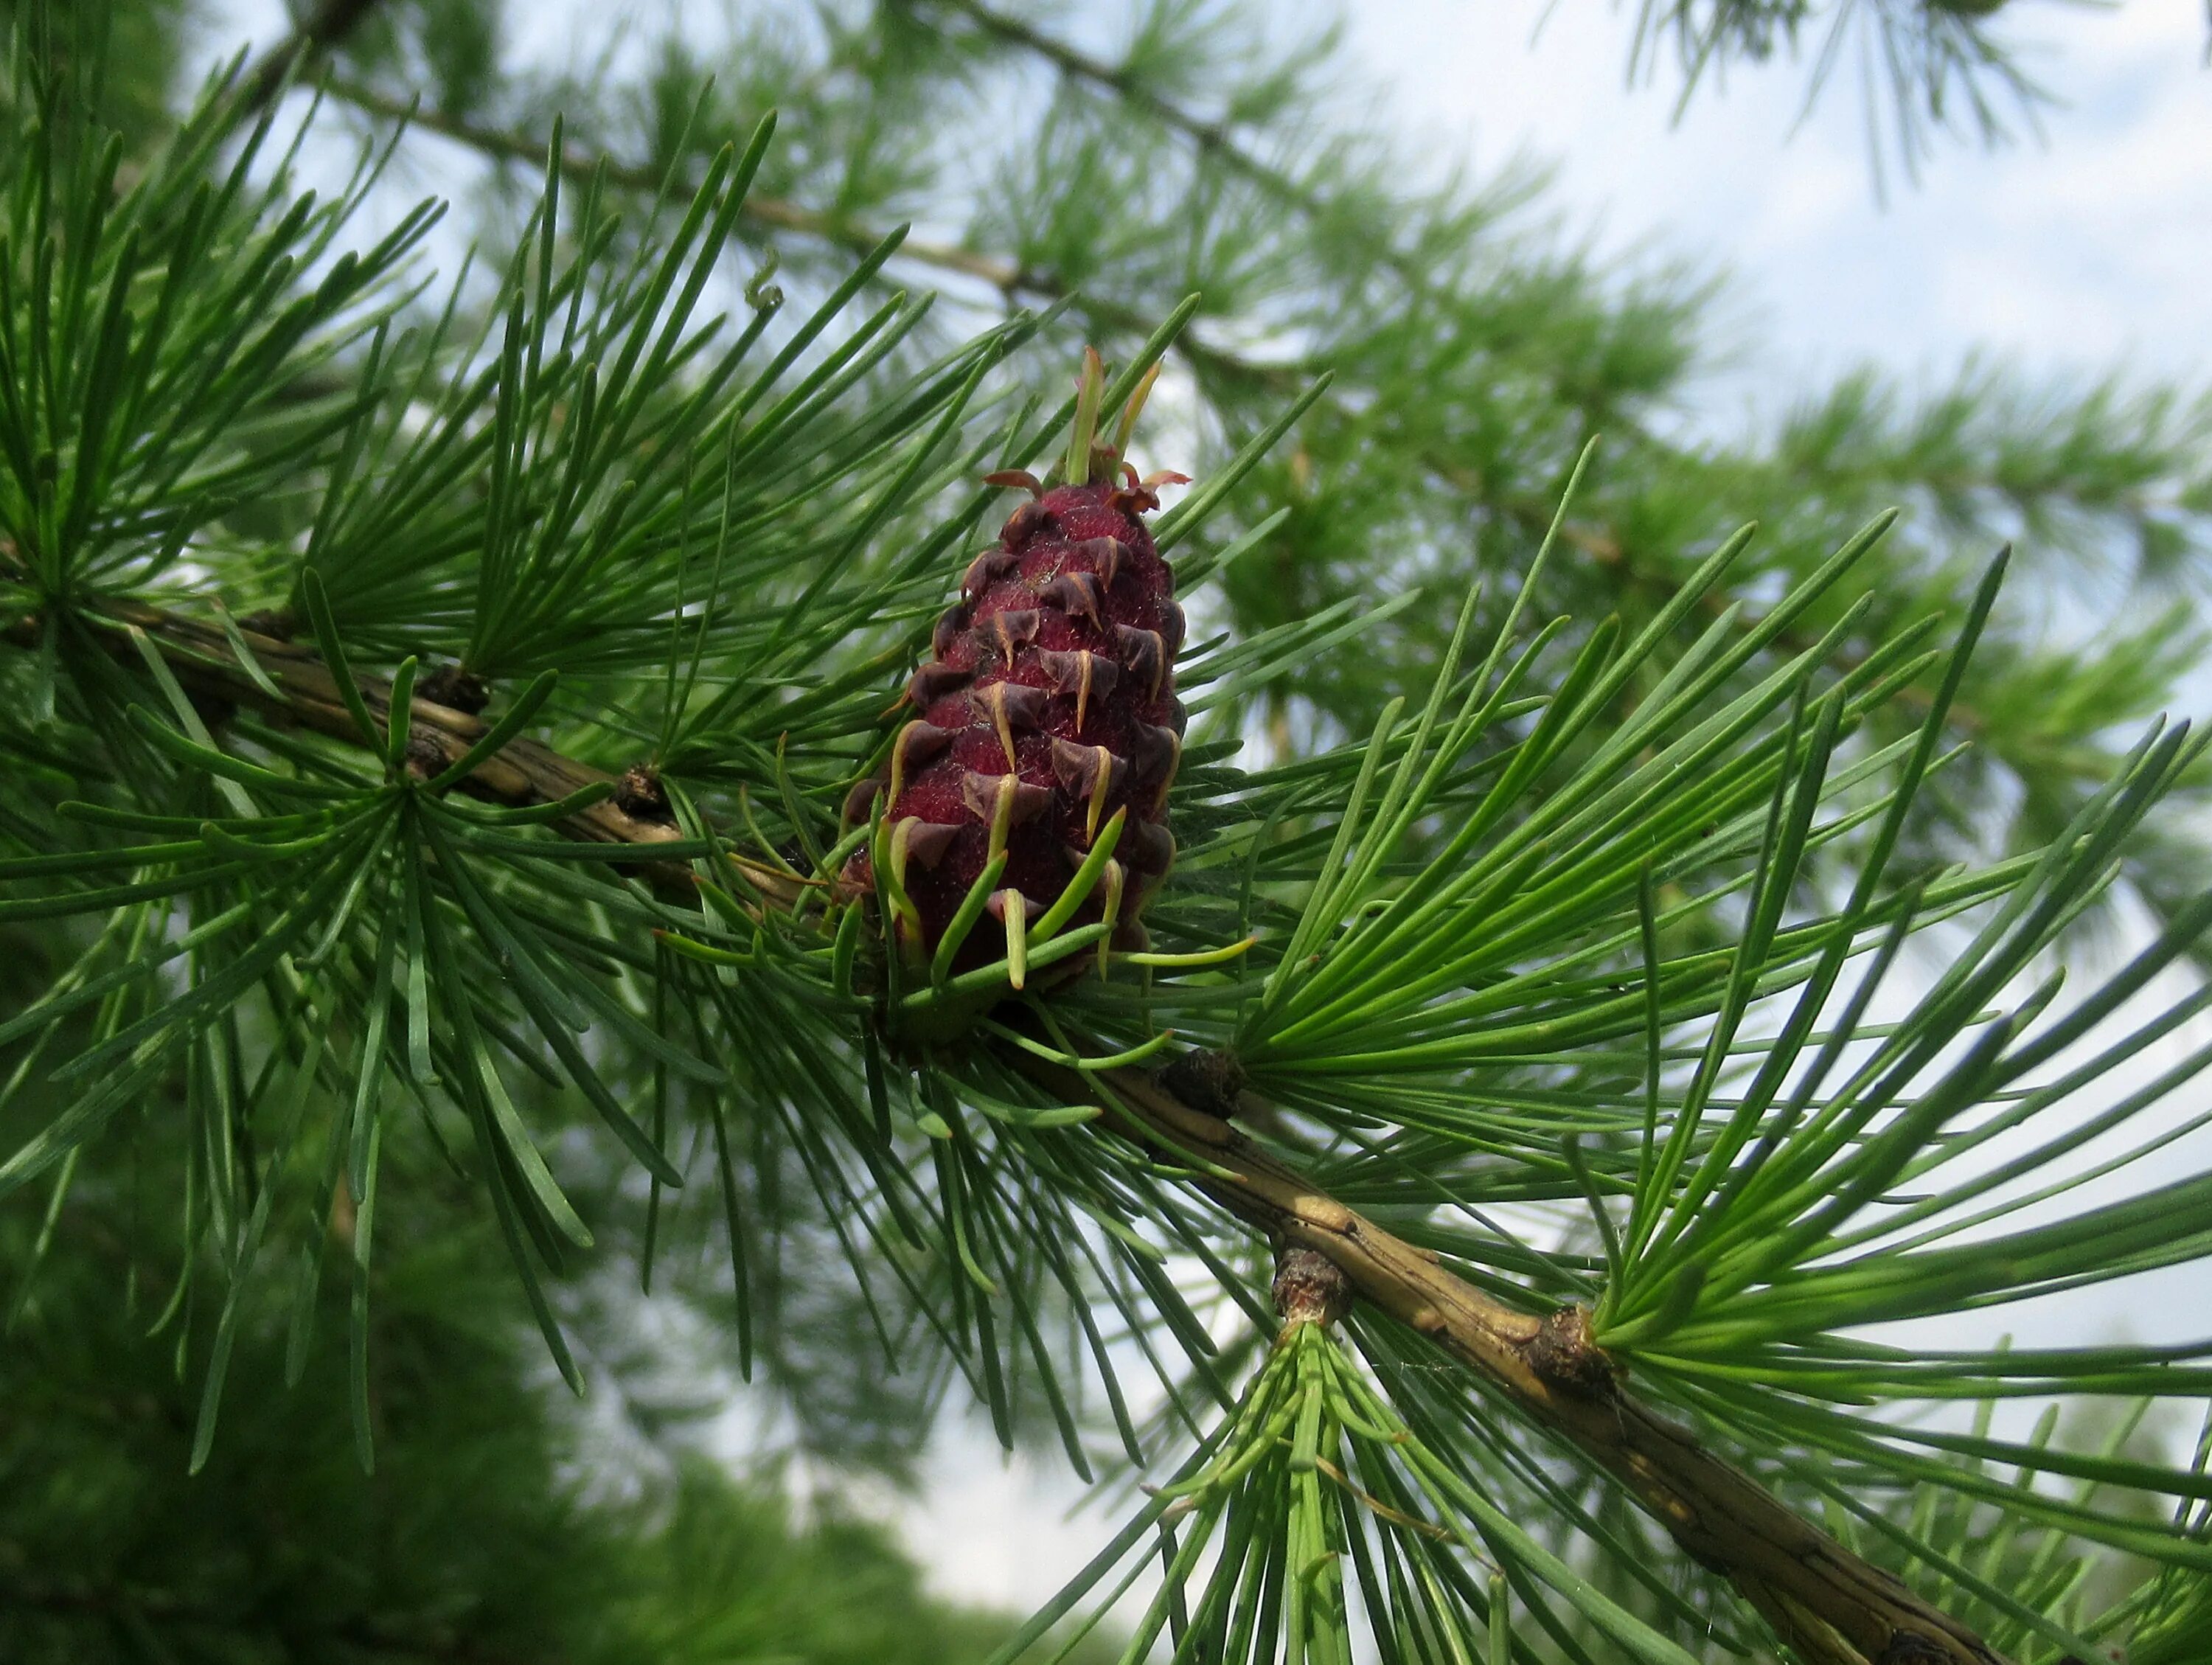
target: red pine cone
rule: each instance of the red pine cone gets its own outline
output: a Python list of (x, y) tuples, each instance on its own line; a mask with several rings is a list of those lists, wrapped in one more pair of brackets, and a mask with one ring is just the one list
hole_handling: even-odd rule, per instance
[[(963, 966), (1002, 957), (1005, 892), (1018, 890), (1031, 921), (1058, 900), (1109, 817), (1125, 805), (1128, 815), (1106, 873), (1070, 923), (1096, 922), (1112, 907), (1119, 945), (1143, 939), (1135, 917), (1172, 862), (1175, 847), (1165, 821), (1168, 791), (1177, 769), (1186, 714), (1174, 694), (1173, 659), (1185, 633), (1170, 569), (1140, 519), (1158, 500), (1124, 465), (1121, 478), (1045, 490), (1011, 514), (997, 542), (974, 558), (962, 581), (962, 597), (936, 624), (931, 659), (915, 671), (905, 695), (915, 714), (895, 741), (888, 777), (861, 783), (848, 810), (864, 819), (877, 793), (887, 793), (885, 823), (893, 848), (904, 841), (903, 884), (921, 921), (923, 952), (933, 949), (988, 860), (994, 818), (1008, 817), (1007, 864), (989, 910), (958, 953)], [(874, 878), (865, 849), (847, 869), (850, 882), (869, 888)]]

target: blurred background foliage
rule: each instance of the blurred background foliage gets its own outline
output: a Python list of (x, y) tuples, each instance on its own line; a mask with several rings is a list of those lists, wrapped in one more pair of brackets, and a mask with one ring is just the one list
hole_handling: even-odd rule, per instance
[[(914, 1419), (874, 1376), (857, 1314), (817, 1309), (799, 1316), (791, 1346), (839, 1358), (836, 1370), (791, 1357), (781, 1322), (764, 1325), (770, 1369), (805, 1369), (811, 1386), (795, 1437), (760, 1439), (742, 1478), (708, 1454), (713, 1419), (729, 1398), (711, 1335), (680, 1323), (681, 1305), (610, 1299), (585, 1266), (560, 1294), (573, 1333), (590, 1339), (591, 1401), (568, 1395), (522, 1316), (496, 1239), (465, 1181), (433, 1163), (393, 1176), (394, 1206), (382, 1216), (368, 1384), (375, 1469), (362, 1469), (342, 1407), (349, 1393), (342, 1283), (302, 1303), (296, 1279), (264, 1275), (249, 1293), (229, 1376), (223, 1437), (198, 1475), (189, 1472), (214, 1261), (179, 1254), (171, 1199), (190, 1119), (175, 1098), (157, 1094), (139, 1109), (131, 1164), (85, 1177), (52, 1218), (20, 1208), (0, 1213), (7, 1339), (0, 1347), (0, 1656), (16, 1665), (719, 1665), (736, 1661), (968, 1665), (1008, 1632), (1012, 1619), (927, 1595), (921, 1570), (889, 1531), (805, 1480), (806, 1451), (898, 1475), (915, 1449)], [(663, 1248), (663, 1286), (682, 1288), (706, 1237), (672, 1220)], [(0, 1127), (11, 1145), (45, 1119), (37, 1093), (17, 1097)], [(343, 1196), (316, 1251), (343, 1260), (355, 1221)], [(631, 1243), (609, 1244), (614, 1261), (635, 1265)]]

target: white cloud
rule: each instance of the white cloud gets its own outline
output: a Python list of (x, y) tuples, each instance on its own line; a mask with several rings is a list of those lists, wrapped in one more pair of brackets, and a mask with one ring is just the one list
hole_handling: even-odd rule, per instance
[(1629, 93), (1622, 85), (1630, 15), (1583, 0), (1557, 6), (1526, 51), (1537, 7), (1460, 0), (1361, 0), (1352, 10), (1356, 54), (1390, 89), (1392, 111), (1494, 166), (1520, 149), (1558, 161), (1557, 204), (1614, 247), (1644, 240), (1725, 264), (1765, 337), (1738, 376), (1765, 389), (1768, 409), (1809, 380), (1868, 356), (1905, 368), (1954, 362), (1973, 346), (1990, 345), (2033, 369), (2096, 370), (2118, 361), (2167, 375), (2212, 374), (2212, 76), (2203, 68), (2205, 23), (2195, 0), (2139, 0), (2114, 14), (2085, 8), (2023, 8), (2014, 34), (2051, 47), (2031, 59), (2068, 103), (2047, 118), (2048, 144), (2024, 142), (1989, 155), (1960, 143), (1941, 146), (1917, 189), (1895, 189), (1886, 210), (1874, 200), (1857, 87), (1840, 77), (1794, 134), (1806, 70), (1790, 63), (1732, 75), (1724, 91), (1703, 90), (1674, 126), (1672, 81)]

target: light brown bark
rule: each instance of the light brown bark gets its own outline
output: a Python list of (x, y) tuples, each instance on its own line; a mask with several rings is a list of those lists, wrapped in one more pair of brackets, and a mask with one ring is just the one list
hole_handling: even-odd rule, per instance
[[(1636, 1398), (1590, 1340), (1579, 1308), (1542, 1318), (1503, 1303), (1320, 1189), (1211, 1110), (1186, 1103), (1154, 1077), (1127, 1068), (1103, 1077), (1120, 1109), (1119, 1126), (1164, 1154), (1200, 1157), (1209, 1168), (1195, 1182), (1222, 1206), (1279, 1243), (1313, 1249), (1337, 1265), (1361, 1297), (1465, 1365), (1484, 1385), (1622, 1483), (1692, 1557), (1726, 1577), (1810, 1665), (2004, 1665), (1984, 1640), (1788, 1507), (1749, 1474), (1700, 1443), (1696, 1433)], [(1090, 1079), (1023, 1053), (1019, 1061), (1031, 1077), (1072, 1103), (1100, 1097)], [(1265, 1108), (1246, 1094), (1237, 1109), (1245, 1115)]]

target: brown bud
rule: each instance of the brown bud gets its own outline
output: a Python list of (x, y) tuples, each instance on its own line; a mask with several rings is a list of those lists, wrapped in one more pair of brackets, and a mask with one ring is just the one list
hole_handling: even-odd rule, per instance
[(1537, 1334), (1524, 1347), (1530, 1367), (1537, 1376), (1559, 1388), (1595, 1394), (1612, 1382), (1613, 1372), (1611, 1361), (1593, 1340), (1589, 1308), (1572, 1303), (1557, 1310), (1543, 1320)]
[(489, 690), (483, 678), (457, 665), (443, 665), (421, 678), (416, 687), (416, 697), (472, 715), (480, 714), (489, 702)]
[(674, 815), (657, 769), (646, 763), (633, 765), (617, 779), (611, 798), (616, 806), (634, 819), (665, 824), (673, 823)]
[(1233, 1120), (1238, 1113), (1240, 1097), (1247, 1081), (1245, 1072), (1235, 1055), (1224, 1050), (1200, 1048), (1187, 1051), (1156, 1072), (1158, 1085), (1188, 1106), (1225, 1120)]
[(1340, 1320), (1352, 1306), (1355, 1294), (1345, 1273), (1323, 1254), (1305, 1247), (1290, 1246), (1279, 1252), (1273, 1288), (1273, 1304), (1287, 1326), (1310, 1322), (1326, 1326)]

